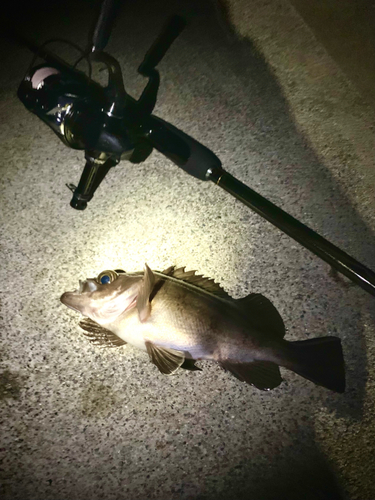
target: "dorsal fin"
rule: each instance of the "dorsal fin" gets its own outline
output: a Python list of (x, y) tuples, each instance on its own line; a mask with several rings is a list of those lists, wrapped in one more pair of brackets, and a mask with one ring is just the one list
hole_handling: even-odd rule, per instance
[(173, 275), (173, 272), (175, 268), (175, 266), (171, 266), (166, 269), (162, 271), (162, 274), (170, 276), (171, 275)]
[(177, 279), (194, 285), (211, 293), (221, 297), (233, 300), (227, 292), (222, 288), (220, 284), (216, 283), (213, 279), (204, 277), (203, 275), (197, 275), (195, 270), (185, 271), (185, 267), (177, 268), (171, 267), (162, 272), (167, 275)]
[(255, 293), (256, 294), (251, 294), (241, 299), (236, 300), (236, 302), (249, 319), (253, 325), (257, 327), (262, 331), (272, 334), (272, 333), (279, 338), (283, 338), (285, 334), (285, 328), (284, 323), (279, 313), (271, 301), (262, 295)]

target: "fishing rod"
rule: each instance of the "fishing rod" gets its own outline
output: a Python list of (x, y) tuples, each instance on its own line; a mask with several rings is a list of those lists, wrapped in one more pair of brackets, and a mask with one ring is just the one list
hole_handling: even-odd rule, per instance
[[(87, 50), (83, 50), (72, 43), (65, 41), (79, 50), (81, 55), (74, 65), (70, 65), (46, 48), (46, 44), (39, 46), (18, 36), (19, 40), (36, 54), (18, 90), (18, 96), (28, 110), (34, 113), (48, 125), (65, 145), (71, 148), (85, 151), (86, 162), (78, 185), (67, 184), (73, 195), (70, 205), (76, 210), (84, 210), (109, 170), (123, 160), (140, 163), (146, 160), (154, 148), (186, 172), (200, 180), (213, 182), (273, 224), (375, 297), (375, 273), (302, 223), (238, 180), (223, 169), (220, 159), (208, 148), (171, 124), (152, 114), (156, 103), (160, 80), (160, 75), (156, 68), (173, 42), (185, 27), (186, 22), (181, 16), (173, 16), (146, 54), (137, 72), (149, 79), (139, 99), (135, 99), (125, 91), (120, 64), (114, 57), (104, 51), (120, 4), (119, 0), (103, 0)], [(108, 84), (104, 87), (91, 78), (93, 63), (105, 64), (108, 74)], [(89, 70), (88, 75), (77, 68), (78, 62), (86, 61)], [(36, 56), (44, 59), (44, 63), (35, 65)]]

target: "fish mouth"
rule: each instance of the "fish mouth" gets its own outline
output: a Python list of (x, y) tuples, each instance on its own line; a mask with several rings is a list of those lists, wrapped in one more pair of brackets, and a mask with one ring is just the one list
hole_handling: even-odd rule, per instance
[(80, 312), (73, 304), (76, 301), (74, 300), (79, 294), (74, 291), (72, 292), (66, 292), (60, 297), (60, 301), (66, 306), (71, 309), (75, 311)]
[(60, 301), (69, 308), (79, 312), (81, 311), (73, 304), (78, 304), (77, 302), (78, 298), (86, 294), (96, 291), (98, 288), (97, 282), (93, 279), (88, 279), (84, 281), (79, 280), (79, 285), (78, 289), (72, 291), (66, 292), (60, 297)]

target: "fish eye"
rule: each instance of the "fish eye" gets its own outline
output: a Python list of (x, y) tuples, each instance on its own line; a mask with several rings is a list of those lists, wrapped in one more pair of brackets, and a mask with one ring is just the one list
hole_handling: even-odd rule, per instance
[(107, 275), (103, 275), (100, 280), (101, 284), (106, 284), (111, 282), (109, 281), (111, 281), (109, 276)]
[(118, 276), (116, 272), (111, 270), (106, 270), (108, 271), (103, 271), (103, 272), (99, 274), (96, 280), (99, 283), (104, 285), (107, 284), (112, 283)]

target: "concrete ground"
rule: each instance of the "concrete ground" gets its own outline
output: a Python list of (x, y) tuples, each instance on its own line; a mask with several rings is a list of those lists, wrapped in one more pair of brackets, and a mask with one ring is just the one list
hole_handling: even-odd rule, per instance
[[(330, 267), (214, 185), (193, 179), (156, 152), (141, 166), (123, 162), (109, 173), (84, 213), (69, 208), (71, 194), (64, 184), (78, 181), (84, 162), (82, 152), (67, 149), (37, 117), (25, 110), (15, 93), (32, 57), (28, 51), (8, 38), (2, 39), (0, 84), (1, 278), (0, 450), (1, 498), (9, 500), (158, 499), (375, 499), (375, 345), (374, 298), (344, 279), (336, 279), (328, 272)], [(171, 12), (181, 11), (191, 21), (160, 65), (162, 79), (156, 113), (201, 141), (219, 156), (225, 169), (374, 270), (375, 266), (374, 133), (375, 115), (368, 94), (357, 85), (302, 10), (284, 0), (227, 2), (125, 1), (107, 50), (121, 62), (127, 92), (138, 97), (145, 83), (135, 70)], [(96, 276), (101, 270), (120, 268), (136, 272), (146, 263), (159, 270), (175, 263), (217, 279), (235, 299), (256, 291), (269, 297), (282, 315), (292, 341), (333, 334), (342, 339), (347, 371), (347, 391), (337, 395), (283, 369), (284, 384), (267, 393), (243, 384), (214, 364), (200, 362), (203, 372), (181, 372), (171, 377), (162, 376), (143, 353), (129, 346), (106, 351), (90, 344), (79, 331), (79, 315), (60, 304), (59, 295), (76, 287), (79, 279)], [(9, 9), (20, 31), (38, 42), (57, 36), (85, 45), (92, 14), (90, 1), (37, 3), (25, 9), (16, 2)], [(60, 53), (69, 59), (75, 55), (63, 47)]]

